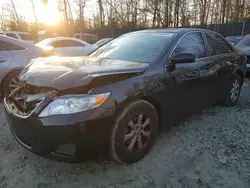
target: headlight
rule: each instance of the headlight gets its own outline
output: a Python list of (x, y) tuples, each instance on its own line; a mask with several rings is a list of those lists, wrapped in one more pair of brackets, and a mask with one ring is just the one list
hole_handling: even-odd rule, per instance
[(108, 97), (110, 93), (103, 93), (105, 94), (89, 95), (80, 95), (64, 97), (58, 98), (51, 102), (39, 115), (39, 117), (44, 117), (53, 115), (68, 114), (80, 112), (92, 109), (97, 107), (101, 105)]

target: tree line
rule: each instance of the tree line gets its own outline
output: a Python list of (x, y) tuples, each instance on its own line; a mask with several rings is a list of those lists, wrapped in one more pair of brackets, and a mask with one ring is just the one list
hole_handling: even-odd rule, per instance
[[(55, 27), (62, 29), (68, 28), (68, 32), (77, 31), (82, 31), (95, 28), (121, 28), (125, 27), (136, 28), (147, 28), (170, 27), (187, 27), (196, 25), (219, 24), (246, 21), (250, 21), (250, 0), (57, 0), (58, 8), (61, 19), (61, 23)], [(49, 27), (46, 24), (38, 23), (35, 7), (34, 5), (35, 1), (31, 0), (33, 10), (34, 14), (35, 22), (31, 24), (26, 22), (22, 15), (19, 14), (16, 7), (15, 0), (8, 0), (4, 9), (0, 10), (0, 20), (2, 30), (8, 29), (17, 30), (31, 30)], [(90, 18), (86, 18), (84, 15), (87, 3), (92, 4), (95, 10)], [(47, 6), (49, 2), (55, 0), (40, 0), (43, 5)], [(73, 14), (78, 16), (73, 20)], [(76, 7), (73, 12), (72, 7)]]

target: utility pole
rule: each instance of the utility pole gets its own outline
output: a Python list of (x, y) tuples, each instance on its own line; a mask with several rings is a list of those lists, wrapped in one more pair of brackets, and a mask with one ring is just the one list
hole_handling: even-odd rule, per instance
[(243, 21), (242, 31), (241, 36), (244, 36), (245, 26), (245, 21)]

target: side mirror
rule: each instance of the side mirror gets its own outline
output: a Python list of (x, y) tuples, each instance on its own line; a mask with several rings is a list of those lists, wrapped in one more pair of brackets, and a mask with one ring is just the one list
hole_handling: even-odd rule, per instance
[(168, 71), (169, 72), (170, 72), (174, 71), (175, 67), (176, 64), (191, 63), (195, 62), (195, 55), (192, 53), (179, 53), (177, 54), (171, 58), (171, 59), (167, 67)]
[(179, 53), (177, 54), (173, 57), (171, 59), (171, 63), (174, 64), (188, 63), (192, 63), (195, 62), (195, 55), (192, 53)]

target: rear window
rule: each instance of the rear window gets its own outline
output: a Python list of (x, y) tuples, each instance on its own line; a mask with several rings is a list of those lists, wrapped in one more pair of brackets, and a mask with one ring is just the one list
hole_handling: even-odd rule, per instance
[(55, 42), (54, 43), (53, 41), (52, 46), (56, 48), (65, 47), (74, 47), (81, 46), (85, 46), (85, 45), (79, 42), (71, 40), (60, 40)]
[(11, 33), (6, 33), (6, 36), (17, 39), (19, 38), (15, 35), (17, 34)]
[(19, 36), (20, 36), (22, 40), (33, 40), (32, 36), (29, 34), (19, 34)]

